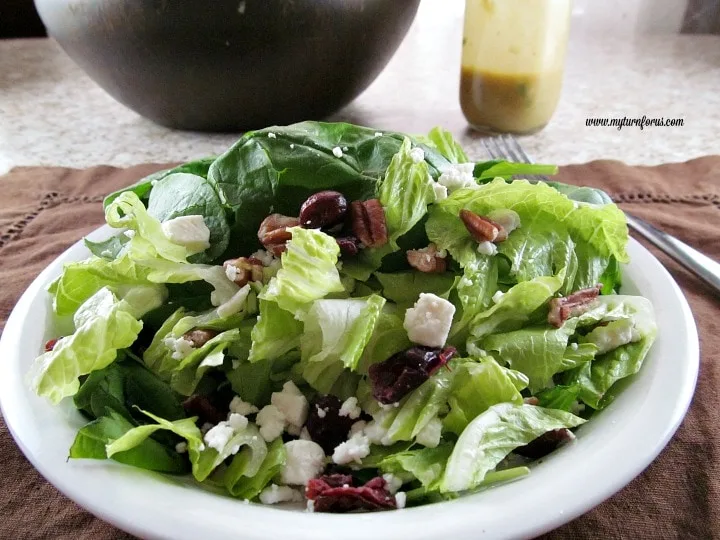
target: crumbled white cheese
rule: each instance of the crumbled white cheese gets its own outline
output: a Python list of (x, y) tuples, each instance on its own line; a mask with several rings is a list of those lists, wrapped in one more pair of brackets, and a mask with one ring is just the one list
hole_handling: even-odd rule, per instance
[(574, 343), (570, 343), (570, 348), (574, 351), (578, 350), (579, 346), (578, 343), (572, 342)]
[(269, 251), (262, 249), (251, 254), (250, 257), (257, 259), (262, 262), (263, 266), (270, 266), (276, 259), (274, 255)]
[(163, 342), (165, 346), (173, 351), (171, 357), (176, 360), (181, 360), (195, 350), (194, 343), (182, 337), (176, 338), (171, 336), (164, 338)]
[(450, 302), (431, 293), (421, 293), (418, 300), (413, 307), (406, 310), (404, 322), (404, 327), (408, 334), (410, 341), (430, 347), (441, 347), (445, 344), (452, 322), (456, 307)]
[(171, 242), (185, 247), (193, 253), (201, 252), (210, 247), (210, 231), (201, 215), (188, 215), (177, 217), (162, 223), (162, 230), (165, 235)]
[(334, 147), (332, 150), (333, 153), (335, 157), (340, 158), (343, 156), (343, 152), (341, 148), (339, 147)]
[(307, 399), (292, 381), (289, 381), (284, 384), (281, 392), (274, 392), (271, 396), (271, 404), (275, 406), (284, 416), (288, 423), (299, 428), (303, 426), (307, 418), (309, 406)]
[(291, 149), (294, 149), (295, 145), (294, 143), (291, 143), (290, 146)]
[(503, 291), (499, 290), (497, 292), (493, 294), (492, 299), (493, 302), (496, 303), (500, 302), (500, 301), (505, 294)]
[(370, 443), (379, 445), (388, 446), (393, 444), (388, 435), (388, 429), (384, 428), (378, 420), (373, 420), (366, 425), (363, 430), (363, 434), (367, 437)]
[(447, 187), (437, 182), (433, 182), (432, 186), (435, 194), (435, 201), (438, 202), (447, 199), (448, 195), (448, 191)]
[(451, 164), (444, 169), (438, 179), (438, 183), (446, 187), (450, 193), (458, 189), (465, 188), (475, 188), (479, 187), (473, 176), (475, 163), (462, 163), (460, 164)]
[(299, 437), (300, 434), (302, 430), (302, 427), (291, 424), (288, 424), (286, 428), (286, 432), (290, 435), (297, 437)]
[(441, 440), (442, 422), (439, 418), (435, 417), (429, 421), (417, 435), (415, 439), (415, 442), (429, 448), (434, 448), (438, 446)]
[(299, 502), (303, 500), (303, 495), (298, 490), (285, 486), (279, 486), (274, 483), (262, 490), (259, 496), (260, 502), (267, 505), (276, 504), (284, 502)]
[(233, 427), (222, 421), (207, 432), (204, 437), (204, 442), (208, 447), (213, 448), (219, 453), (222, 452), (226, 445), (228, 444), (234, 433)]
[(513, 231), (521, 227), (521, 219), (518, 213), (509, 209), (502, 209), (498, 210), (495, 210), (489, 213), (487, 217), (491, 220), (502, 226), (508, 235)]
[(350, 438), (337, 446), (334, 450), (332, 458), (334, 463), (342, 465), (347, 464), (352, 462), (361, 463), (362, 458), (366, 457), (370, 452), (370, 442), (367, 436), (361, 433), (357, 433)]
[(104, 250), (101, 252), (101, 256), (107, 258), (111, 258), (112, 256), (112, 252), (109, 250)]
[(219, 317), (225, 318), (240, 312), (245, 306), (247, 298), (251, 290), (250, 284), (246, 284), (235, 293), (230, 299), (218, 306), (217, 311)]
[(358, 405), (358, 401), (356, 397), (351, 397), (343, 402), (339, 411), (339, 416), (346, 416), (353, 420), (358, 418), (362, 412), (361, 408)]
[(271, 404), (262, 408), (257, 415), (256, 420), (257, 425), (261, 427), (259, 430), (261, 435), (266, 442), (271, 442), (281, 435), (285, 427), (285, 416), (280, 412), (276, 406)]
[(306, 511), (311, 513), (314, 512), (314, 508), (315, 502), (314, 500), (307, 500)]
[(343, 146), (342, 148), (343, 152), (347, 152), (349, 150), (347, 146)]
[(249, 422), (247, 418), (244, 415), (232, 412), (228, 416), (226, 423), (236, 431), (242, 430), (246, 428)]
[(404, 492), (398, 492), (395, 496), (396, 504), (398, 509), (402, 509), (405, 508), (406, 504), (406, 493)]
[(410, 157), (413, 162), (417, 164), (420, 163), (425, 160), (425, 155), (423, 149), (418, 147), (414, 147), (416, 148), (411, 149), (409, 153)]
[(322, 419), (326, 417), (327, 411), (326, 409), (316, 405), (317, 411), (317, 416)]
[(598, 348), (597, 354), (600, 355), (624, 345), (641, 340), (642, 336), (631, 319), (621, 319), (609, 323), (605, 326), (597, 327), (590, 332), (585, 337), (585, 341), (591, 343), (595, 344)]
[(259, 412), (259, 410), (256, 406), (250, 403), (244, 401), (238, 396), (234, 396), (229, 405), (230, 412), (242, 415), (247, 415)]
[(288, 442), (284, 445), (286, 453), (286, 462), (281, 473), (281, 479), (283, 483), (293, 485), (305, 485), (311, 479), (319, 475), (325, 467), (326, 460), (324, 451), (321, 446), (312, 441), (302, 440), (294, 440)]
[(497, 247), (494, 243), (487, 241), (482, 242), (478, 243), (477, 250), (481, 254), (489, 256), (494, 256), (497, 252)]
[(383, 134), (382, 132), (375, 132), (374, 136), (376, 137), (380, 137), (384, 135)]
[(214, 427), (213, 424), (209, 423), (210, 422), (206, 422), (201, 426), (200, 431), (201, 429), (201, 434), (204, 435), (211, 429)]
[(227, 278), (231, 281), (235, 281), (237, 280), (239, 275), (239, 271), (237, 267), (231, 264), (229, 264), (224, 268)]
[(186, 453), (188, 448), (187, 442), (182, 442), (176, 443), (175, 448), (176, 452), (182, 454), (182, 453)]
[(269, 132), (268, 135), (269, 138), (276, 139), (276, 134), (272, 132)]
[(238, 5), (238, 10), (237, 10), (240, 15), (244, 14), (246, 9), (246, 4), (245, 0), (242, 0)]
[(134, 230), (127, 230), (122, 233), (128, 238), (131, 239), (135, 237), (136, 233), (136, 231)]
[(308, 427), (303, 427), (301, 431), (300, 430), (299, 438), (302, 440), (312, 440), (312, 438), (307, 428)]
[(382, 474), (382, 478), (387, 482), (385, 487), (390, 494), (394, 494), (398, 492), (398, 490), (402, 487), (403, 483), (401, 479), (390, 473)]

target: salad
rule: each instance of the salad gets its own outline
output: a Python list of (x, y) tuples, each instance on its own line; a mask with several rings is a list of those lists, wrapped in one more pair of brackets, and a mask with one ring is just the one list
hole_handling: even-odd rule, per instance
[(529, 464), (574, 439), (573, 431), (609, 404), (619, 390), (618, 382), (638, 372), (657, 334), (651, 303), (643, 297), (619, 295), (628, 234), (623, 213), (600, 190), (514, 179), (519, 175), (552, 174), (556, 167), (493, 161), (472, 163), (449, 133), (436, 127), (426, 137), (384, 132), (343, 123), (304, 123), (249, 132), (223, 154), (156, 173), (104, 199), (106, 222), (118, 233), (101, 242), (85, 241), (92, 257), (68, 264), (50, 287), (59, 337), (48, 342), (27, 377), (35, 392), (56, 404), (68, 397), (89, 423), (80, 429), (69, 451), (70, 458), (111, 459), (136, 467), (173, 474), (191, 474), (198, 483), (248, 502), (304, 502), (311, 512), (339, 512), (387, 510), (448, 499), (529, 474)]

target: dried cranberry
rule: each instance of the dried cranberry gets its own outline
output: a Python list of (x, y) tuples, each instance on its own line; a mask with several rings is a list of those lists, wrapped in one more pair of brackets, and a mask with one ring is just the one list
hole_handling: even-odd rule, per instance
[(309, 411), (306, 426), (313, 441), (320, 445), (327, 454), (332, 454), (335, 447), (342, 443), (347, 439), (348, 433), (353, 423), (357, 421), (352, 419), (348, 416), (340, 416), (339, 413), (342, 404), (341, 400), (334, 396), (330, 395), (316, 397), (312, 402)]
[(359, 250), (359, 241), (356, 237), (350, 236), (344, 237), (337, 237), (336, 240), (337, 243), (343, 256), (353, 256), (357, 254)]
[(549, 454), (555, 450), (561, 445), (574, 439), (574, 434), (569, 430), (565, 428), (561, 428), (547, 432), (526, 445), (519, 447), (514, 450), (515, 453), (531, 459), (538, 459)]
[(58, 338), (51, 339), (46, 342), (44, 346), (44, 351), (49, 352), (53, 350), (57, 343), (61, 338), (62, 337), (58, 337)]
[(215, 424), (225, 420), (227, 416), (227, 411), (223, 411), (214, 405), (207, 396), (196, 394), (186, 399), (183, 403), (183, 407), (189, 416), (199, 416), (198, 423), (202, 424), (206, 423)]
[(312, 479), (308, 483), (306, 489), (307, 498), (314, 501), (314, 511), (320, 512), (343, 513), (361, 510), (372, 511), (398, 508), (395, 499), (386, 488), (386, 481), (381, 477), (377, 477), (358, 487), (352, 485), (352, 476), (335, 474)]
[(343, 221), (347, 212), (348, 204), (346, 199), (341, 193), (334, 191), (327, 190), (313, 194), (302, 204), (299, 214), (300, 225), (306, 228), (326, 228), (331, 227)]
[(413, 346), (392, 356), (384, 361), (370, 366), (369, 375), (373, 390), (373, 395), (380, 403), (388, 404), (397, 402), (410, 392), (418, 387), (451, 359), (457, 351), (454, 347), (446, 347), (442, 349), (423, 346)]

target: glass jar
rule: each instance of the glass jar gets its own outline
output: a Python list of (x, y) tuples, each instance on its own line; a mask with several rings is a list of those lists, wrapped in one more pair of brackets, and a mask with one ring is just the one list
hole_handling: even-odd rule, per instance
[(485, 131), (524, 134), (539, 131), (548, 123), (558, 103), (561, 91), (573, 0), (466, 0), (461, 69), (460, 100), (462, 110), (467, 120), (474, 128)]

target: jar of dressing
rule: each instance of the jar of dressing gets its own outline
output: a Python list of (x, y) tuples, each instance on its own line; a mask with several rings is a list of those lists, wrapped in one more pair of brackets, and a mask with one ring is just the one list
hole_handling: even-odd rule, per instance
[(469, 123), (475, 128), (483, 131), (527, 134), (541, 130), (549, 121), (557, 105), (561, 92), (566, 51), (569, 34), (572, 0), (466, 0), (461, 69), (460, 100), (462, 110)]

